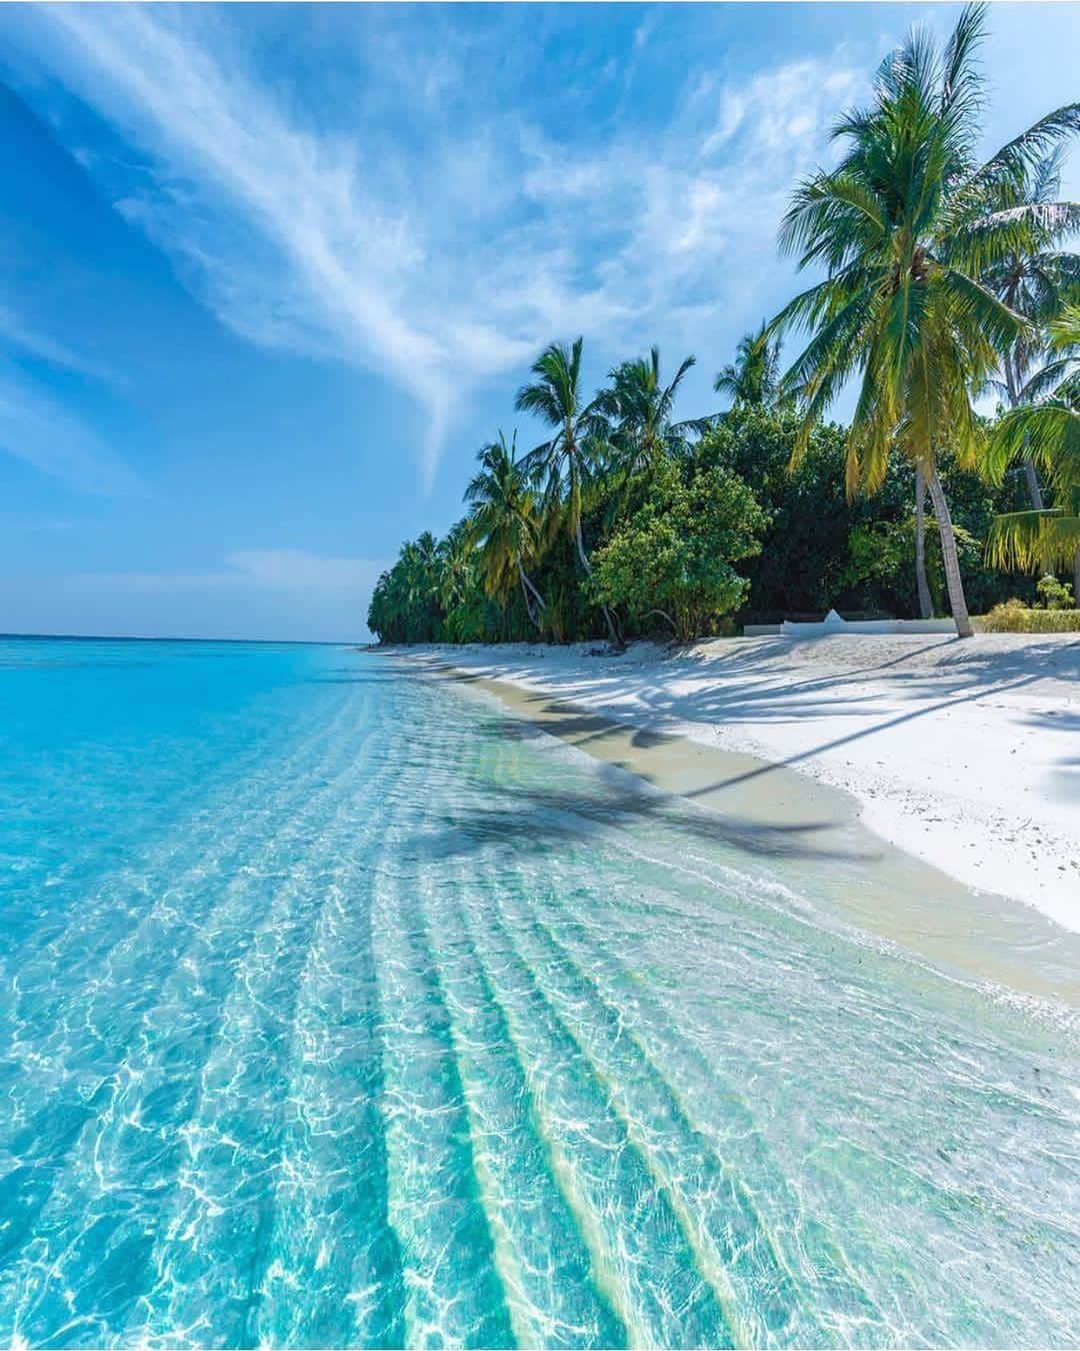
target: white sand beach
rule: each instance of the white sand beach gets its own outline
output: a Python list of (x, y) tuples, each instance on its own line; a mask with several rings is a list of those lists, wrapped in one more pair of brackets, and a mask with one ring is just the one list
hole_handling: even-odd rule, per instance
[(681, 734), (713, 747), (756, 755), (851, 793), (862, 806), (862, 819), (874, 832), (970, 886), (1032, 905), (1064, 927), (1080, 932), (1080, 638), (1075, 635), (980, 635), (962, 642), (952, 637), (843, 635), (800, 641), (770, 637), (714, 640), (674, 651), (642, 642), (615, 656), (596, 644), (559, 647), (520, 645), (412, 648), (410, 652), (563, 699), (639, 728)]

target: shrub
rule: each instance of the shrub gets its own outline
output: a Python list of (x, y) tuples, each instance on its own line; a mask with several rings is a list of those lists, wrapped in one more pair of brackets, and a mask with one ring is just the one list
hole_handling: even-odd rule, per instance
[(1037, 584), (1036, 589), (1039, 599), (1038, 607), (1050, 611), (1070, 611), (1074, 609), (1074, 598), (1071, 584), (1060, 582), (1052, 573), (1042, 577)]
[(1031, 609), (1015, 598), (995, 606), (983, 619), (979, 627), (986, 632), (1039, 633), (1080, 632), (1080, 610), (1042, 609)]
[(734, 474), (722, 468), (663, 462), (653, 468), (640, 508), (619, 522), (606, 543), (594, 554), (592, 588), (595, 598), (612, 607), (624, 607), (632, 622), (641, 627), (653, 616), (662, 617), (678, 641), (690, 641), (702, 633), (715, 630), (719, 622), (743, 601), (749, 585), (732, 564), (758, 553), (766, 518), (748, 486)]

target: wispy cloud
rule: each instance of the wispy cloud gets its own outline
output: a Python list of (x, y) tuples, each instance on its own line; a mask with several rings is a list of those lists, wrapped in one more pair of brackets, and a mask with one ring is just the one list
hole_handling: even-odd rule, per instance
[(12, 308), (0, 303), (0, 342), (18, 354), (26, 355), (52, 366), (107, 383), (117, 383), (116, 377), (104, 367), (34, 327)]
[[(310, 106), (287, 82), (271, 85), (229, 21), (179, 8), (52, 6), (35, 12), (48, 34), (39, 54), (66, 85), (120, 129), (145, 157), (149, 170), (117, 180), (110, 165), (85, 161), (111, 184), (117, 207), (173, 255), (182, 275), (228, 325), (255, 342), (344, 359), (386, 377), (421, 405), (429, 428), (421, 459), (430, 482), (444, 434), (473, 386), (522, 365), (544, 341), (583, 332), (610, 354), (649, 341), (695, 343), (719, 306), (755, 322), (764, 278), (776, 272), (772, 243), (780, 204), (794, 177), (825, 152), (824, 127), (857, 87), (842, 55), (790, 63), (734, 81), (690, 73), (669, 125), (645, 130), (631, 122), (579, 140), (542, 130), (528, 108), (500, 102), (501, 89), (485, 90), (491, 55), (453, 42), (396, 52), (393, 28), (371, 39), (387, 45), (357, 69), (354, 115)], [(661, 14), (646, 10), (627, 63), (627, 79)]]
[(138, 480), (129, 468), (96, 434), (68, 412), (52, 397), (14, 368), (0, 367), (0, 449), (81, 491), (108, 496), (130, 495), (140, 491)]

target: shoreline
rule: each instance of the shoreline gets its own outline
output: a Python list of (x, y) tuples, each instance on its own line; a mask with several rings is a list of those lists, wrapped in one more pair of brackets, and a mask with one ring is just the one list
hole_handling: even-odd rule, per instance
[(862, 824), (889, 843), (977, 892), (1020, 902), (1067, 930), (1080, 931), (1080, 725), (1080, 640), (1072, 635), (983, 635), (964, 641), (913, 636), (881, 638), (844, 636), (805, 642), (768, 638), (714, 640), (674, 653), (647, 643), (634, 644), (622, 656), (605, 653), (597, 643), (558, 648), (522, 645), (385, 649), (429, 666), (436, 662), (573, 706), (644, 734), (680, 736), (705, 747), (766, 763), (774, 786), (782, 769), (804, 783), (841, 790), (855, 799)]
[(750, 855), (767, 855), (777, 867), (785, 854), (797, 854), (797, 882), (808, 887), (825, 912), (956, 977), (1080, 1009), (1080, 935), (1064, 929), (1037, 911), (993, 894), (977, 892), (877, 836), (861, 822), (859, 803), (852, 795), (751, 756), (721, 750), (676, 734), (648, 732), (519, 685), (483, 676), (431, 657), (422, 663), (426, 673), (487, 696), (522, 721), (619, 774), (629, 775), (670, 800), (680, 800), (717, 818), (719, 837)]

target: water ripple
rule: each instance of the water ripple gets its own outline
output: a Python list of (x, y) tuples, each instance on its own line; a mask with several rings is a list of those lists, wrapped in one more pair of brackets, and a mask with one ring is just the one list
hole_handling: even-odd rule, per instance
[(503, 714), (369, 656), (316, 648), (56, 643), (0, 650), (0, 692), (14, 711), (0, 785), (0, 904), (0, 1339), (35, 1346), (1075, 1346), (1080, 1344), (1080, 1068), (1074, 1024), (1058, 1010), (964, 985), (826, 917), (789, 842), (747, 841), (686, 810), (621, 792), (584, 756), (536, 737), (506, 737)]

